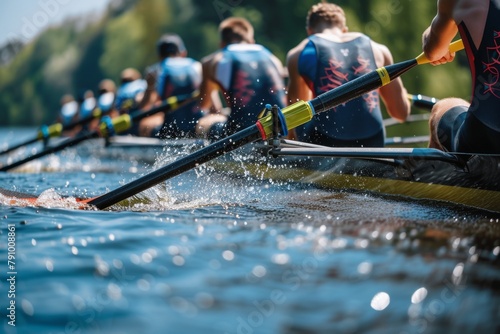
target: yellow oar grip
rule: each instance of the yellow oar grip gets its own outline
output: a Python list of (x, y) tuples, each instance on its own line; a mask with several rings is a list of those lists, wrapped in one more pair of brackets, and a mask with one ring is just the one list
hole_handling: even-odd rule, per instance
[(389, 74), (386, 68), (385, 67), (381, 67), (381, 68), (376, 69), (377, 73), (378, 73), (382, 83), (382, 86), (384, 86), (391, 82), (391, 79)]
[(95, 118), (99, 118), (102, 114), (102, 112), (100, 108), (95, 108), (93, 112), (92, 113), (92, 117)]
[[(311, 106), (308, 102), (300, 101), (281, 110), (285, 117), (287, 129), (289, 130), (293, 129), (310, 121), (314, 114)], [(265, 138), (269, 138), (272, 134), (273, 123), (271, 114), (259, 120), (261, 124), (262, 128), (265, 133)]]
[(177, 109), (178, 107), (178, 98), (174, 96), (173, 96), (166, 99), (166, 103), (171, 106), (171, 109)]
[[(129, 114), (124, 114), (117, 117), (111, 119), (111, 124), (115, 133), (119, 133), (123, 132), (127, 130), (131, 127), (132, 123), (132, 122), (131, 118)], [(108, 131), (108, 126), (109, 126), (108, 122), (104, 121), (102, 122), (101, 122), (99, 126), (101, 134), (104, 138), (112, 134)]]
[(50, 137), (57, 137), (61, 135), (63, 130), (63, 125), (60, 123), (56, 123), (45, 128), (45, 130), (41, 131), (38, 132), (37, 137), (39, 140)]
[[(452, 53), (462, 50), (464, 47), (464, 45), (462, 39), (460, 39), (456, 41), (451, 43), (449, 47), (449, 51)], [(422, 53), (420, 55), (416, 57), (416, 60), (419, 65), (428, 63), (431, 61), (424, 55), (426, 54)]]
[(116, 133), (120, 133), (125, 131), (129, 129), (132, 125), (132, 120), (129, 114), (125, 114), (118, 117), (116, 117), (112, 120), (115, 130)]
[(63, 126), (61, 123), (57, 123), (50, 126), (49, 126), (48, 130), (50, 138), (51, 137), (57, 137), (61, 135), (63, 130)]

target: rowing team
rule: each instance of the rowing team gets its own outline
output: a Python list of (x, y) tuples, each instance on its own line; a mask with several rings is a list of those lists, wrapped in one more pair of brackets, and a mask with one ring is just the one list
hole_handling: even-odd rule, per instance
[[(145, 70), (144, 78), (135, 68), (122, 71), (121, 83), (116, 92), (112, 81), (104, 80), (99, 87), (100, 95), (97, 102), (91, 95), (80, 101), (80, 112), (84, 114), (96, 106), (114, 116), (134, 110), (147, 110), (171, 96), (190, 94), (199, 89), (199, 99), (183, 105), (176, 110), (145, 118), (128, 130), (130, 134), (142, 136), (157, 136), (161, 138), (196, 137), (218, 138), (227, 136), (254, 124), (265, 104), (276, 105), (281, 108), (301, 100), (305, 101), (379, 68), (392, 64), (394, 60), (388, 47), (373, 41), (362, 33), (348, 31), (344, 10), (336, 5), (322, 2), (312, 6), (307, 14), (306, 21), (307, 38), (288, 52), (286, 67), (264, 46), (255, 43), (253, 27), (246, 19), (235, 17), (224, 20), (219, 27), (221, 49), (198, 61), (187, 57), (187, 51), (181, 37), (173, 34), (164, 35), (157, 43), (158, 62)], [(492, 0), (457, 0), (438, 4), (438, 14), (423, 35), (424, 51), (434, 65), (451, 61), (455, 56), (446, 49), (459, 29), (470, 57), (475, 83), (472, 109), (466, 101), (446, 99), (436, 105), (431, 117), (431, 146), (445, 150), (484, 153), (500, 153), (500, 112), (498, 108), (500, 96), (500, 63), (498, 56), (500, 41), (499, 4)], [(380, 96), (390, 116), (403, 123), (410, 114), (410, 104), (402, 80), (398, 77), (387, 85), (334, 108), (331, 112), (320, 114), (288, 134), (290, 138), (321, 145), (348, 147), (384, 147), (385, 133), (380, 106)], [(61, 114), (76, 115), (76, 103), (72, 100), (72, 113), (67, 112), (67, 103), (62, 107)], [(288, 77), (288, 86), (285, 90), (285, 77)], [(480, 77), (486, 70), (488, 78)]]

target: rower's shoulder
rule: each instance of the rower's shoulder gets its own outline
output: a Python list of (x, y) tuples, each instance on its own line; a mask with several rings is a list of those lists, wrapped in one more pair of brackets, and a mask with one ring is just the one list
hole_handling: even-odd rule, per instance
[(292, 62), (298, 60), (299, 57), (301, 53), (309, 41), (309, 39), (307, 38), (303, 40), (297, 45), (293, 48), (289, 50), (286, 57), (287, 63)]

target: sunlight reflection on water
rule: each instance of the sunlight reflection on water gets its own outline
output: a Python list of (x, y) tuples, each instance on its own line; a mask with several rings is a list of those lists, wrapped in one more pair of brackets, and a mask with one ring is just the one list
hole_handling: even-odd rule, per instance
[[(290, 184), (231, 179), (202, 169), (184, 174), (136, 196), (132, 202), (116, 205), (108, 211), (77, 210), (70, 198), (61, 203), (60, 196), (93, 197), (126, 183), (151, 169), (151, 165), (114, 158), (114, 171), (105, 171), (105, 159), (98, 161), (96, 170), (68, 170), (34, 173), (1, 173), (0, 183), (3, 188), (41, 195), (37, 206), (14, 203), (0, 196), (0, 258), (5, 259), (7, 246), (6, 225), (15, 224), (18, 280), (17, 311), (18, 332), (153, 333), (168, 331), (180, 333), (382, 333), (493, 332), (500, 328), (499, 286), (500, 224), (497, 216), (445, 204), (374, 196), (361, 193), (334, 192)], [(2, 331), (14, 334), (14, 329), (3, 321)], [(1, 290), (5, 292), (6, 283), (2, 279)]]

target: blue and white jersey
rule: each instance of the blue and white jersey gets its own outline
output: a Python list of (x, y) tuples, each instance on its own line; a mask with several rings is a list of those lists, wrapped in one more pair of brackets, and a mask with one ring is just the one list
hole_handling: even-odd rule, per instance
[(97, 104), (101, 111), (104, 112), (108, 112), (112, 107), (115, 100), (115, 94), (112, 92), (108, 92), (99, 96)]
[(60, 114), (61, 123), (62, 123), (64, 127), (72, 123), (74, 117), (78, 111), (78, 103), (75, 101), (71, 101), (66, 103), (61, 107)]
[(115, 104), (116, 110), (127, 109), (132, 109), (137, 105), (135, 100), (137, 95), (145, 91), (147, 87), (147, 82), (142, 79), (138, 79), (133, 81), (122, 84), (118, 89)]
[(202, 78), (202, 74), (201, 63), (190, 58), (182, 57), (168, 57), (160, 64), (160, 68), (158, 72), (157, 83), (156, 89), (162, 100), (163, 100), (171, 96), (190, 94), (199, 88)]
[(91, 117), (92, 113), (96, 106), (96, 99), (93, 97), (89, 97), (83, 101), (80, 107), (79, 118), (82, 119), (86, 119)]
[[(157, 80), (157, 92), (161, 99), (164, 100), (172, 96), (188, 95), (199, 89), (202, 79), (202, 68), (201, 63), (193, 59), (184, 57), (167, 57), (160, 65)], [(198, 109), (198, 101), (194, 100), (184, 104), (178, 108), (165, 113), (164, 122), (160, 137), (183, 137), (193, 133), (198, 119), (202, 117), (203, 113)]]

